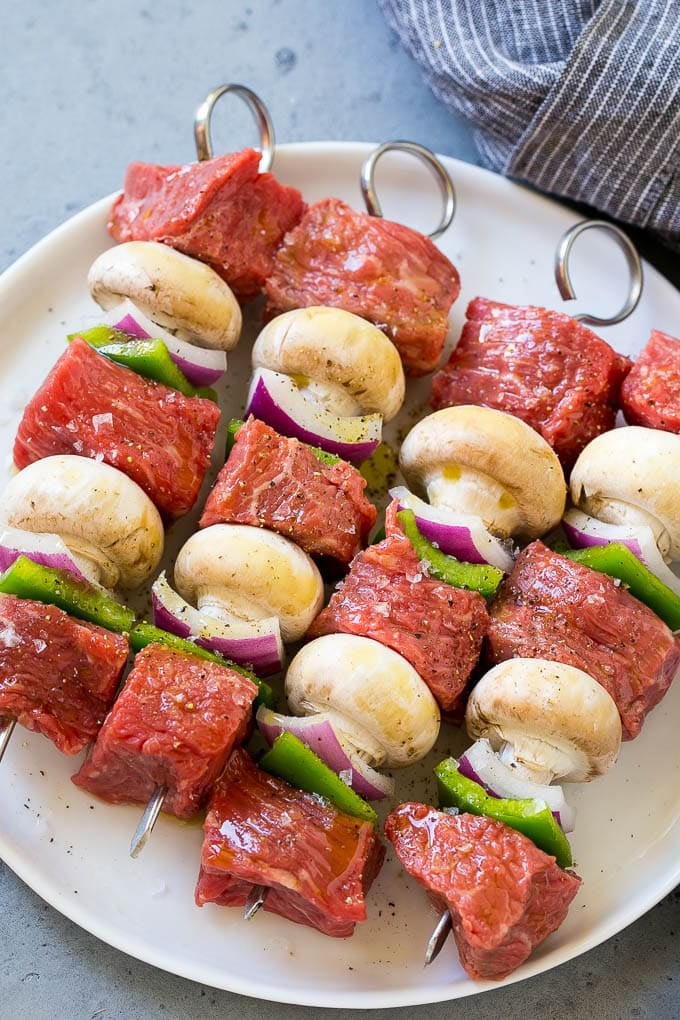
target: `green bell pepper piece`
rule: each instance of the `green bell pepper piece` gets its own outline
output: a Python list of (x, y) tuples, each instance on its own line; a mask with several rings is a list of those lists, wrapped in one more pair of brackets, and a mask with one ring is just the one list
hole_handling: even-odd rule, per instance
[(141, 376), (161, 383), (190, 397), (199, 396), (216, 402), (217, 398), (215, 391), (207, 387), (194, 387), (172, 359), (164, 342), (160, 339), (133, 339), (127, 334), (107, 326), (99, 326), (92, 329), (69, 335), (69, 341), (78, 336), (111, 360), (131, 369)]
[(138, 652), (151, 643), (160, 643), (171, 649), (228, 667), (251, 680), (258, 688), (258, 695), (254, 703), (255, 708), (262, 704), (272, 709), (275, 704), (275, 698), (271, 687), (252, 672), (216, 653), (204, 648), (190, 640), (180, 637), (146, 622), (142, 621), (135, 625), (130, 632), (130, 643), (133, 651)]
[(245, 422), (241, 419), (232, 418), (228, 423), (227, 428), (225, 455), (225, 459), (227, 460), (234, 446), (237, 433)]
[(375, 824), (377, 820), (377, 815), (373, 808), (350, 787), (345, 784), (336, 773), (325, 764), (308, 746), (292, 733), (283, 731), (275, 740), (272, 746), (263, 756), (258, 763), (262, 769), (283, 779), (292, 785), (307, 792), (319, 795), (332, 802), (343, 812)]
[(501, 799), (487, 794), (483, 787), (460, 773), (456, 759), (448, 758), (435, 767), (440, 803), (446, 807), (455, 807), (464, 812), (491, 817), (521, 832), (533, 841), (538, 847), (555, 857), (559, 866), (565, 868), (572, 864), (571, 850), (567, 838), (544, 800), (538, 799)]
[(129, 633), (134, 624), (136, 614), (102, 589), (65, 571), (38, 564), (21, 554), (0, 577), (0, 592), (57, 606), (71, 615), (119, 633)]
[(462, 562), (436, 548), (418, 529), (414, 512), (409, 509), (399, 510), (396, 516), (404, 533), (411, 543), (420, 560), (428, 562), (427, 572), (432, 576), (453, 586), (477, 591), (486, 597), (492, 596), (496, 591), (504, 576), (502, 571), (490, 565)]
[[(228, 424), (227, 428), (226, 447), (226, 458), (228, 458), (234, 445), (237, 433), (243, 425), (244, 421), (240, 419), (231, 419)], [(325, 451), (318, 447), (308, 444), (303, 445), (307, 445), (320, 462), (330, 465), (337, 463), (342, 459), (339, 456)]]
[(680, 597), (653, 574), (634, 554), (628, 547), (620, 543), (611, 543), (603, 546), (596, 546), (575, 550), (569, 550), (562, 553), (569, 559), (620, 580), (634, 596), (650, 608), (673, 630), (680, 629)]

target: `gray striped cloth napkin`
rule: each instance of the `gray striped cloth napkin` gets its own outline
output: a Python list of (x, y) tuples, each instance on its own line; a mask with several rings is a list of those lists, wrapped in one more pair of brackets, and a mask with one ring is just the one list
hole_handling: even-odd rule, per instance
[(674, 249), (680, 250), (680, 0), (403, 0), (378, 0), (387, 19), (413, 57), (420, 63), (435, 95), (477, 125), (476, 139), (483, 159), (492, 169), (546, 191), (593, 207), (620, 221), (647, 229)]

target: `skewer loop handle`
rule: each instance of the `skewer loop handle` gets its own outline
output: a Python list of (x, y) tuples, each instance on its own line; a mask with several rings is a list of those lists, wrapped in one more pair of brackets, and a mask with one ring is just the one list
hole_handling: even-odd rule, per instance
[(595, 228), (603, 230), (611, 235), (623, 251), (630, 273), (630, 283), (627, 298), (621, 310), (613, 316), (606, 318), (587, 313), (578, 313), (573, 316), (576, 320), (598, 326), (614, 325), (626, 319), (636, 308), (641, 296), (643, 287), (643, 271), (641, 261), (637, 250), (627, 235), (616, 225), (604, 220), (584, 220), (577, 223), (567, 230), (559, 241), (555, 257), (555, 277), (561, 297), (566, 301), (576, 298), (569, 272), (569, 257), (574, 243), (583, 231)]
[(275, 147), (273, 123), (267, 108), (259, 96), (245, 85), (230, 83), (218, 87), (210, 92), (197, 109), (194, 118), (194, 135), (198, 160), (201, 161), (213, 158), (213, 151), (210, 126), (213, 110), (216, 103), (224, 94), (233, 93), (239, 96), (251, 110), (259, 131), (262, 158), (260, 164), (260, 172), (265, 172), (271, 169), (273, 163)]
[(394, 140), (381, 145), (370, 154), (362, 165), (360, 178), (361, 188), (367, 210), (370, 215), (382, 217), (382, 209), (377, 194), (374, 177), (376, 163), (385, 152), (392, 151), (401, 151), (413, 154), (433, 170), (440, 188), (444, 204), (444, 209), (439, 224), (428, 236), (433, 239), (441, 235), (451, 224), (456, 211), (456, 197), (454, 185), (448, 172), (434, 153), (426, 147), (414, 142), (399, 140)]

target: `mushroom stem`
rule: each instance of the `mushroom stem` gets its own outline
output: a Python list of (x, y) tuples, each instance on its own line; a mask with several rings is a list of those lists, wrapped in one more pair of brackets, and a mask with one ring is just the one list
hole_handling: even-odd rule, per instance
[(59, 536), (70, 551), (76, 564), (86, 578), (93, 583), (112, 591), (117, 587), (120, 573), (117, 567), (104, 553), (102, 549), (76, 536), (60, 533)]
[(320, 405), (325, 409), (341, 417), (353, 417), (362, 415), (362, 407), (347, 391), (344, 387), (334, 383), (315, 380), (302, 375), (291, 376), (303, 398), (316, 405)]
[[(528, 757), (522, 759), (518, 757), (519, 749), (516, 745), (507, 741), (502, 744), (498, 752), (498, 757), (502, 764), (509, 766), (517, 778), (540, 785), (549, 785), (556, 777), (557, 773), (547, 768), (545, 759), (546, 745), (539, 741), (525, 741), (520, 752)], [(531, 751), (537, 749), (540, 744), (541, 762), (536, 761), (537, 754), (532, 755)]]
[(432, 470), (424, 479), (428, 501), (432, 506), (445, 508), (457, 512), (466, 512), (481, 518), (485, 526), (496, 535), (506, 538), (522, 529), (523, 518), (516, 500), (503, 485), (484, 472), (458, 464), (452, 463)]
[(321, 702), (304, 701), (297, 706), (298, 714), (309, 715), (314, 715), (322, 713), (327, 716), (339, 740), (346, 748), (349, 753), (359, 758), (366, 764), (373, 768), (379, 767), (385, 763), (386, 755), (384, 746), (370, 734), (368, 730), (344, 713), (336, 710)]
[(227, 588), (209, 589), (202, 588), (198, 590), (196, 604), (199, 611), (215, 619), (224, 620), (235, 618), (249, 622), (255, 622), (271, 616), (271, 611), (257, 602)]
[(663, 523), (651, 513), (626, 501), (601, 497), (582, 500), (582, 505), (590, 507), (588, 512), (602, 521), (609, 524), (637, 527), (644, 526), (651, 530), (660, 553), (666, 562), (670, 562), (671, 558), (670, 554), (671, 542), (670, 536)]

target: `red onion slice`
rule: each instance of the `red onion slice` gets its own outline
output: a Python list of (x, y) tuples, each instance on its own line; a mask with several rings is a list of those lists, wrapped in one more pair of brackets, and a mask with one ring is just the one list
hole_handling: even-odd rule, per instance
[(538, 784), (518, 777), (510, 766), (502, 762), (487, 739), (483, 738), (476, 741), (461, 757), (458, 762), (459, 771), (465, 776), (482, 785), (490, 795), (499, 798), (540, 799), (545, 801), (565, 833), (573, 831), (575, 819), (575, 810), (567, 803), (561, 786)]
[(138, 339), (161, 339), (165, 344), (172, 359), (191, 383), (197, 386), (210, 386), (226, 372), (227, 360), (225, 351), (202, 348), (179, 339), (150, 319), (133, 304), (130, 300), (126, 299), (109, 313), (107, 320), (113, 327)]
[(288, 716), (277, 713), (261, 705), (256, 716), (257, 725), (270, 746), (282, 731), (291, 732), (308, 746), (359, 795), (370, 801), (392, 796), (394, 792), (394, 781), (366, 764), (348, 744), (339, 737), (328, 713), (320, 713), (304, 717)]
[(419, 531), (442, 551), (464, 562), (489, 564), (507, 573), (513, 569), (514, 561), (508, 550), (507, 544), (494, 537), (487, 529), (479, 516), (462, 512), (456, 512), (440, 507), (434, 507), (414, 495), (404, 485), (390, 489), (390, 497), (398, 501), (400, 507), (413, 510)]
[(382, 416), (376, 413), (359, 416), (342, 417), (307, 399), (292, 377), (263, 368), (258, 368), (254, 370), (245, 410), (245, 418), (250, 414), (263, 421), (282, 434), (319, 447), (327, 452), (354, 463), (361, 462), (370, 456), (381, 442), (382, 426)]
[(81, 579), (97, 583), (92, 571), (84, 570), (63, 541), (57, 534), (47, 533), (36, 533), (5, 526), (0, 534), (0, 572), (4, 572), (22, 554), (39, 565), (67, 571)]
[(680, 580), (665, 562), (658, 548), (652, 530), (648, 526), (617, 525), (603, 522), (576, 509), (570, 509), (564, 515), (562, 526), (568, 541), (575, 548), (602, 546), (615, 542), (623, 544), (660, 580), (680, 596)]
[(250, 666), (257, 675), (267, 675), (283, 669), (284, 653), (278, 618), (273, 617), (255, 621), (245, 621), (225, 612), (222, 619), (204, 613), (187, 603), (169, 584), (163, 571), (152, 586), (152, 604), (155, 624), (168, 632), (193, 641), (199, 646), (218, 653), (241, 665)]

